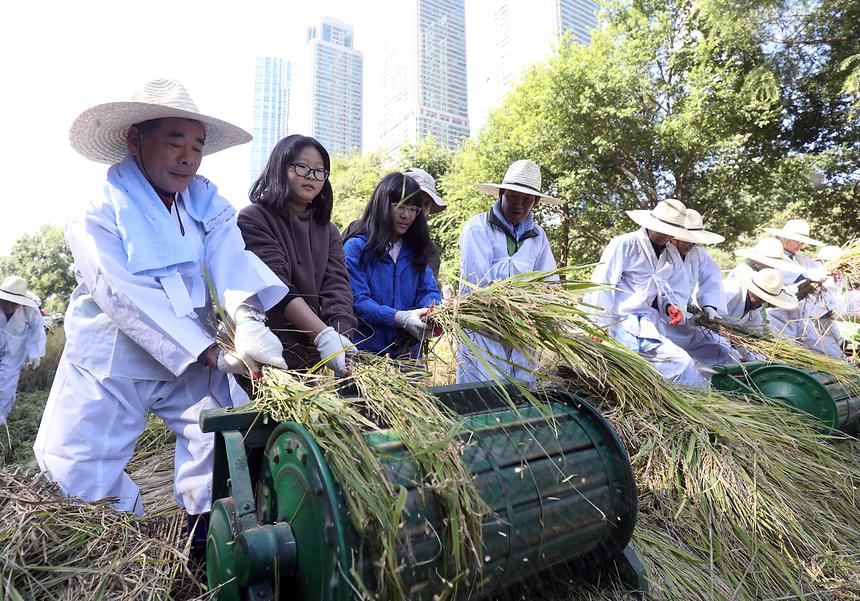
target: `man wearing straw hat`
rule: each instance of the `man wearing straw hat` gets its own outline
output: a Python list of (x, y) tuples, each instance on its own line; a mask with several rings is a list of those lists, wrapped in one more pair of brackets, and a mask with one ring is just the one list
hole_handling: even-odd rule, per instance
[[(772, 329), (764, 322), (762, 311), (765, 305), (790, 310), (796, 307), (798, 303), (797, 298), (787, 290), (784, 281), (784, 275), (777, 269), (766, 267), (760, 270), (750, 269), (739, 271), (737, 277), (726, 279), (726, 313), (722, 320), (727, 323), (741, 326), (750, 331), (765, 334), (773, 334)], [(743, 361), (757, 360), (762, 358), (742, 348), (734, 348)]]
[(807, 339), (806, 346), (813, 345), (826, 355), (840, 359), (846, 359), (844, 338), (836, 321), (843, 318), (847, 313), (847, 304), (844, 294), (842, 277), (839, 273), (828, 272), (827, 267), (828, 263), (835, 262), (843, 256), (844, 250), (838, 246), (828, 245), (821, 248), (816, 256), (815, 261), (822, 266), (827, 274), (817, 291), (813, 292), (809, 308), (811, 327), (807, 327), (806, 331)]
[[(539, 166), (531, 160), (517, 160), (509, 166), (501, 183), (476, 184), (475, 190), (497, 197), (489, 211), (472, 217), (465, 225), (460, 236), (461, 260), (461, 278), (477, 287), (486, 286), (494, 281), (533, 271), (551, 271), (557, 268), (545, 231), (534, 222), (532, 213), (536, 203), (559, 204), (564, 202), (541, 191), (541, 175)], [(457, 369), (457, 383), (463, 383), (495, 379), (514, 378), (530, 382), (534, 380), (531, 362), (523, 353), (473, 333), (471, 337), (478, 350), (478, 356), (469, 349), (460, 348)]]
[[(824, 243), (810, 237), (810, 226), (804, 219), (789, 219), (782, 228), (765, 227), (764, 231), (773, 235), (782, 244), (786, 259), (801, 269), (801, 274), (792, 280), (789, 272), (785, 283), (798, 285), (805, 280), (817, 283), (823, 282), (827, 275), (825, 269), (811, 257), (801, 252), (807, 246), (824, 246)], [(803, 346), (819, 352), (824, 352), (818, 332), (813, 322), (816, 303), (814, 299), (807, 298), (800, 301), (796, 308), (789, 310), (774, 307), (767, 310), (768, 321), (773, 329), (781, 336), (795, 341)]]
[[(699, 319), (718, 321), (726, 312), (721, 269), (700, 245), (717, 244), (725, 240), (724, 236), (705, 230), (701, 213), (688, 208), (685, 217), (685, 233), (676, 234), (672, 242), (682, 258), (684, 276), (673, 289), (684, 311), (692, 304), (700, 309)], [(729, 342), (711, 329), (696, 324), (688, 317), (684, 323), (665, 329), (666, 336), (674, 343), (683, 349), (701, 366), (708, 368), (717, 364), (735, 362), (740, 358), (733, 351)]]
[[(202, 433), (198, 424), (202, 409), (232, 406), (227, 375), (265, 364), (284, 366), (280, 341), (263, 323), (263, 313), (288, 293), (285, 285), (252, 253), (245, 251), (233, 208), (210, 181), (196, 174), (203, 156), (249, 141), (251, 136), (236, 126), (200, 113), (181, 83), (171, 80), (148, 82), (130, 101), (101, 104), (82, 113), (71, 126), (70, 145), (87, 159), (109, 164), (105, 186), (83, 213), (66, 224), (66, 239), (74, 257), (79, 285), (72, 294), (65, 320), (67, 341), (46, 406), (34, 448), (39, 465), (66, 495), (92, 500), (114, 495), (117, 509), (143, 514), (139, 490), (124, 469), (147, 422), (147, 410), (157, 414), (176, 435), (174, 489), (176, 501), (193, 517), (210, 510), (213, 436)], [(215, 301), (235, 320), (234, 352), (219, 351), (213, 327)]]
[(666, 327), (676, 327), (685, 320), (681, 302), (674, 289), (682, 285), (685, 278), (683, 261), (676, 247), (669, 242), (676, 236), (688, 237), (690, 233), (686, 229), (686, 206), (676, 199), (668, 199), (657, 204), (655, 209), (627, 211), (628, 216), (642, 228), (636, 231), (613, 238), (604, 250), (599, 263), (592, 274), (592, 282), (609, 284), (607, 288), (586, 296), (584, 303), (602, 311), (595, 314), (595, 321), (609, 328), (609, 334), (653, 364), (656, 369), (668, 379), (682, 384), (699, 387), (707, 387), (707, 382), (697, 370), (694, 362), (689, 354), (665, 336)]
[(45, 353), (46, 337), (43, 318), (37, 302), (32, 294), (28, 293), (26, 280), (14, 275), (6, 278), (0, 285), (0, 349), (0, 425), (4, 424), (15, 400), (18, 380), (22, 367), (36, 369)]

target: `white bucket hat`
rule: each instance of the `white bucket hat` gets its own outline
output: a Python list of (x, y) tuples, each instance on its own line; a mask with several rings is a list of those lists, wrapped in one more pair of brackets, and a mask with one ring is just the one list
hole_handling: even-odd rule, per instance
[(38, 308), (38, 303), (27, 293), (27, 283), (22, 277), (12, 275), (5, 278), (0, 286), (0, 298), (21, 305)]
[(824, 243), (813, 238), (809, 237), (810, 229), (809, 223), (802, 219), (789, 219), (781, 229), (767, 227), (763, 228), (764, 231), (775, 236), (800, 242), (806, 244), (816, 246), (824, 246)]
[(818, 253), (816, 259), (821, 262), (830, 262), (839, 260), (846, 252), (843, 248), (833, 245), (828, 245), (821, 248)]
[(745, 284), (748, 290), (764, 301), (778, 308), (789, 310), (796, 308), (798, 304), (798, 300), (796, 296), (785, 289), (783, 275), (775, 269), (767, 268), (756, 272), (745, 272), (743, 276), (745, 280)]
[(564, 204), (563, 200), (552, 197), (541, 192), (541, 175), (539, 166), (531, 160), (517, 160), (509, 166), (501, 184), (488, 183), (476, 184), (474, 189), (487, 194), (498, 196), (499, 189), (507, 189), (527, 194), (538, 196), (540, 202), (559, 205)]
[(652, 210), (626, 210), (627, 215), (637, 224), (647, 229), (672, 236), (684, 241), (693, 242), (698, 242), (684, 226), (686, 219), (686, 208), (682, 202), (676, 199), (668, 199), (658, 203)]
[(435, 180), (429, 173), (419, 168), (411, 167), (404, 170), (404, 174), (409, 176), (418, 184), (422, 191), (426, 193), (434, 202), (434, 209), (430, 212), (435, 213), (443, 211), (447, 206), (438, 193)]
[(686, 209), (685, 223), (685, 227), (695, 240), (686, 240), (693, 241), (699, 244), (718, 244), (726, 240), (724, 237), (716, 233), (707, 231), (704, 228), (703, 219), (700, 213), (693, 209)]
[(196, 120), (204, 125), (206, 138), (202, 154), (208, 155), (233, 146), (249, 142), (253, 137), (241, 128), (226, 122), (200, 113), (181, 82), (169, 79), (158, 79), (149, 82), (132, 96), (132, 100), (101, 104), (84, 111), (73, 123), (69, 136), (72, 147), (85, 158), (99, 162), (113, 164), (122, 160), (127, 153), (126, 135), (131, 125), (154, 119), (174, 117)]
[(765, 238), (757, 242), (753, 248), (743, 248), (735, 250), (734, 254), (740, 257), (747, 258), (771, 268), (778, 269), (786, 272), (799, 274), (803, 270), (801, 266), (786, 259), (783, 247), (781, 242), (775, 238)]

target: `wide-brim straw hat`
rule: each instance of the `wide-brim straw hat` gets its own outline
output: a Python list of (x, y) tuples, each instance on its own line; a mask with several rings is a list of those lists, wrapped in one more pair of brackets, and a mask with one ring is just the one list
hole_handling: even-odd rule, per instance
[(686, 219), (686, 207), (681, 201), (674, 199), (668, 199), (658, 203), (652, 210), (626, 210), (627, 215), (637, 224), (647, 229), (672, 236), (679, 240), (696, 243), (697, 239), (684, 226)]
[(782, 309), (790, 310), (796, 308), (798, 304), (798, 298), (785, 289), (783, 276), (778, 270), (769, 268), (758, 271), (741, 272), (747, 290), (769, 304)]
[(792, 262), (785, 258), (784, 250), (781, 242), (775, 238), (764, 238), (751, 248), (742, 248), (734, 251), (734, 255), (744, 258), (750, 259), (768, 267), (791, 273), (801, 273), (804, 269), (799, 265)]
[(824, 246), (825, 243), (810, 237), (810, 227), (808, 222), (802, 219), (789, 219), (782, 228), (775, 228), (767, 227), (763, 228), (764, 231), (778, 237), (788, 239), (815, 246)]
[(428, 172), (422, 169), (414, 167), (404, 169), (404, 174), (409, 176), (419, 185), (420, 189), (430, 197), (434, 204), (433, 210), (430, 213), (435, 213), (443, 211), (447, 206), (443, 199), (439, 196), (435, 180)]
[(819, 250), (815, 259), (821, 262), (830, 262), (838, 260), (844, 256), (845, 252), (843, 248), (833, 245), (828, 245), (819, 249)]
[(725, 237), (713, 232), (705, 230), (702, 216), (697, 210), (687, 208), (686, 212), (685, 227), (687, 229), (698, 244), (718, 244), (725, 241)]
[(38, 308), (38, 303), (27, 293), (27, 283), (22, 277), (12, 275), (5, 278), (0, 286), (0, 299), (6, 300), (21, 305)]
[(127, 153), (126, 135), (132, 125), (155, 119), (175, 117), (196, 120), (203, 124), (205, 131), (204, 155), (209, 155), (227, 148), (249, 142), (253, 137), (240, 127), (201, 113), (182, 84), (172, 79), (158, 79), (149, 82), (132, 96), (132, 100), (101, 104), (84, 111), (73, 123), (69, 136), (72, 147), (85, 158), (102, 163), (113, 164), (121, 161)]
[(517, 160), (509, 166), (501, 183), (484, 183), (474, 185), (475, 189), (486, 194), (497, 196), (500, 189), (506, 189), (537, 196), (542, 203), (559, 205), (564, 203), (563, 200), (547, 195), (541, 191), (541, 175), (539, 166), (531, 160)]

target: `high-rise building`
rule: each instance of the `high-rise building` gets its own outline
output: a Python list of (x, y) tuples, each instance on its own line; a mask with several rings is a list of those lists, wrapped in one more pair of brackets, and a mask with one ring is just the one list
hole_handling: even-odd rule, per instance
[(323, 17), (319, 23), (308, 28), (307, 44), (296, 66), (296, 86), (291, 111), (294, 116), (290, 122), (291, 133), (299, 133), (315, 137), (331, 155), (345, 155), (355, 150), (360, 152), (362, 147), (363, 73), (363, 54), (353, 48), (353, 26), (329, 17)]
[(482, 84), (480, 106), (475, 106), (473, 125), (482, 125), (488, 111), (500, 105), (505, 95), (518, 83), (529, 68), (553, 56), (564, 34), (570, 32), (574, 40), (587, 45), (590, 40), (590, 32), (597, 24), (597, 0), (493, 0), (491, 11), (484, 6), (483, 11), (492, 15), (488, 20), (483, 48), (478, 49), (492, 59), (485, 61), (490, 71), (479, 76)]
[(254, 102), (253, 111), (250, 180), (253, 183), (262, 171), (275, 144), (287, 134), (292, 67), (292, 63), (279, 58), (269, 57), (256, 58)]
[(464, 0), (400, 0), (392, 5), (386, 20), (394, 25), (387, 28), (383, 61), (380, 135), (383, 146), (393, 153), (404, 143), (417, 143), (432, 134), (441, 146), (453, 148), (470, 133), (468, 116), (465, 17)]

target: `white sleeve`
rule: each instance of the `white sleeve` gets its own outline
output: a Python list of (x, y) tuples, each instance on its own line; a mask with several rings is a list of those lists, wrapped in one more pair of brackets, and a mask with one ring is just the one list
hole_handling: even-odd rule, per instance
[(709, 306), (713, 307), (723, 317), (727, 312), (722, 276), (722, 271), (709, 255), (701, 250), (700, 255), (699, 269), (696, 296), (697, 303), (700, 307)]
[(46, 333), (44, 325), (44, 320), (39, 309), (35, 308), (33, 311), (33, 317), (29, 320), (26, 344), (26, 357), (32, 359), (44, 357), (46, 350)]

